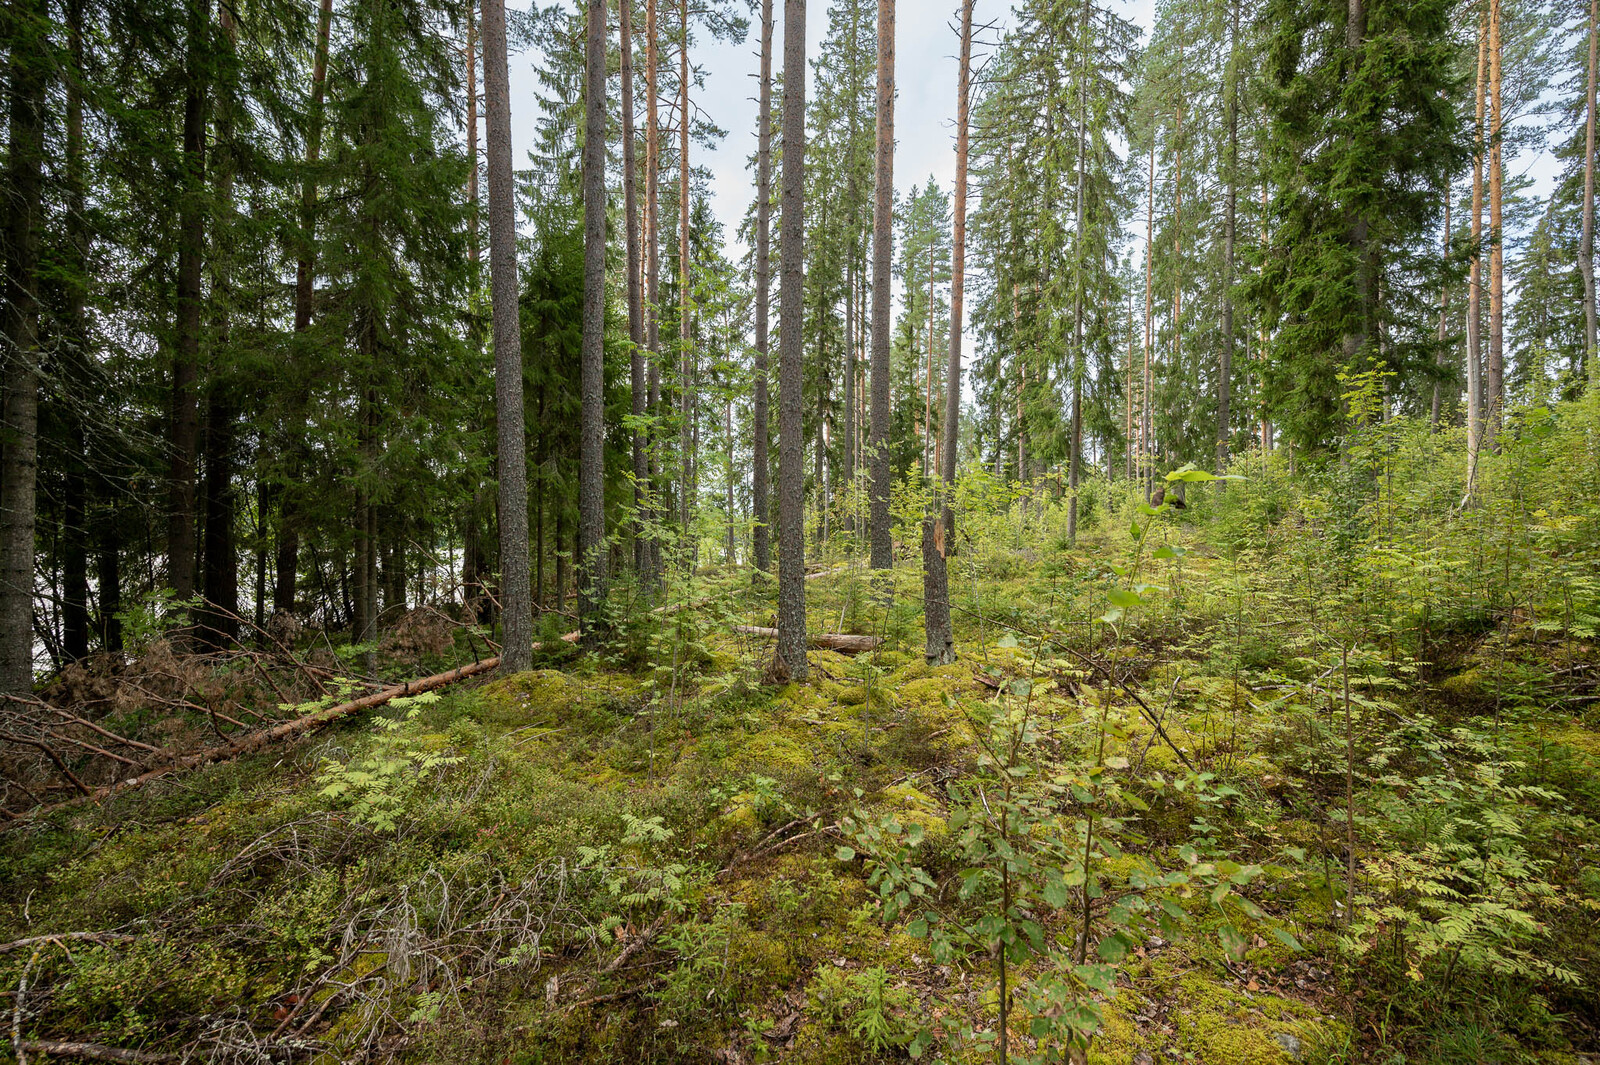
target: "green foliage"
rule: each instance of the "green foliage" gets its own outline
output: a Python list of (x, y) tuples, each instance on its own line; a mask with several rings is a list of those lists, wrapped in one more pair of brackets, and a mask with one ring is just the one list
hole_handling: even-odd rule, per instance
[(381, 717), (375, 722), (365, 752), (345, 763), (325, 757), (318, 775), (319, 795), (349, 809), (355, 820), (381, 832), (395, 831), (408, 800), (416, 794), (423, 783), (440, 770), (459, 764), (462, 759), (449, 745), (447, 736), (419, 731), (415, 726), (425, 707), (440, 700), (437, 692), (427, 692), (416, 696), (395, 698), (389, 705), (404, 712), (397, 717)]

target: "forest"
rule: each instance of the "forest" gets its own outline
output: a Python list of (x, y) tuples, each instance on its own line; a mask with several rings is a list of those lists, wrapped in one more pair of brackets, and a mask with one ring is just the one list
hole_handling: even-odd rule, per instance
[(8, 0), (1, 14), (0, 267), (0, 1060), (43, 1062), (555, 1062), (1600, 1065), (1600, 386), (1594, 244), (1600, 0), (837, 0), (355, 0)]

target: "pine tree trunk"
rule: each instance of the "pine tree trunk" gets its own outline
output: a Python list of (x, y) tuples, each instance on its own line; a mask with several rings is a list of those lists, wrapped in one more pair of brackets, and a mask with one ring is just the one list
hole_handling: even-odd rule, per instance
[(87, 444), (81, 408), (91, 400), (86, 295), (90, 236), (87, 222), (82, 85), (84, 74), (83, 24), (85, 0), (67, 0), (67, 20), (71, 73), (65, 79), (66, 117), (66, 270), (62, 281), (66, 299), (63, 326), (67, 332), (63, 355), (64, 386), (72, 401), (65, 417), (70, 449), (63, 482), (62, 554), (62, 601), (63, 653), (74, 662), (88, 656), (90, 635), (88, 565), (89, 535), (87, 526), (88, 496)]
[(1489, 189), (1490, 230), (1489, 235), (1489, 340), (1486, 373), (1486, 430), (1492, 446), (1498, 449), (1498, 437), (1502, 427), (1505, 401), (1504, 361), (1503, 225), (1502, 70), (1501, 0), (1489, 0)]
[(1084, 207), (1088, 121), (1088, 51), (1092, 37), (1092, 22), (1091, 0), (1086, 0), (1077, 31), (1080, 36), (1079, 52), (1080, 109), (1077, 117), (1078, 135), (1074, 210), (1076, 217), (1074, 236), (1075, 277), (1074, 284), (1072, 391), (1070, 422), (1068, 541), (1076, 543), (1079, 511), (1078, 492), (1081, 474), (1083, 442), (1082, 394), (1086, 378), (1084, 314), (1084, 262), (1082, 244), (1086, 219)]
[[(233, 300), (230, 266), (225, 253), (213, 256), (212, 302), (215, 316), (215, 343), (208, 385), (204, 448), (202, 584), (202, 604), (197, 614), (199, 634), (204, 644), (217, 650), (236, 642), (238, 635), (238, 610), (237, 491), (234, 483), (238, 409), (231, 369), (224, 361), (230, 348), (230, 313)], [(215, 200), (218, 219), (228, 219), (233, 213), (234, 176), (237, 168), (237, 147), (233, 136), (237, 96), (228, 85), (218, 94), (214, 127), (215, 155)], [(231, 53), (236, 45), (237, 27), (230, 9), (224, 5), (218, 12), (224, 45)]]
[(946, 664), (955, 660), (946, 559), (954, 547), (955, 518), (951, 500), (957, 465), (964, 290), (971, 47), (974, 0), (964, 0), (961, 6), (960, 51), (957, 92), (956, 171), (953, 211), (950, 330), (938, 484), (933, 505), (923, 524), (922, 548), (924, 572), (925, 659), (932, 664)]
[(678, 272), (679, 306), (679, 391), (681, 422), (680, 520), (684, 532), (685, 564), (692, 566), (696, 547), (694, 537), (688, 534), (693, 519), (694, 503), (694, 450), (692, 442), (696, 400), (693, 381), (695, 359), (691, 314), (692, 284), (690, 276), (690, 239), (689, 224), (692, 193), (692, 177), (689, 152), (690, 94), (688, 0), (680, 0), (679, 95), (678, 107), (679, 157), (679, 255)]
[[(632, 11), (634, 0), (619, 0), (622, 156), (629, 337), (631, 342), (630, 367), (631, 412), (635, 419), (642, 419), (647, 411), (646, 374), (644, 348), (641, 263), (636, 178), (634, 115), (635, 100), (632, 73)], [(648, 480), (647, 441), (643, 429), (635, 429), (631, 435), (631, 455), (634, 484), (634, 568), (636, 577), (642, 578), (648, 571), (649, 547), (640, 527), (646, 509)]]
[(852, 534), (855, 530), (855, 521), (850, 499), (855, 477), (855, 444), (856, 428), (855, 405), (856, 401), (855, 382), (857, 371), (855, 326), (855, 258), (852, 250), (846, 269), (844, 335), (845, 358), (844, 377), (844, 421), (842, 446), (843, 470), (843, 488), (846, 500), (843, 517), (845, 531)]
[(32, 596), (34, 584), (39, 369), (39, 315), (38, 274), (41, 230), (44, 224), (43, 175), (46, 93), (51, 66), (47, 38), (47, 9), (42, 0), (16, 0), (9, 15), (13, 21), (7, 59), (9, 107), (7, 161), (8, 200), (3, 230), (4, 274), (0, 319), (4, 332), (4, 403), (0, 437), (0, 694), (28, 694), (33, 686)]
[[(285, 419), (290, 437), (286, 447), (285, 483), (277, 494), (279, 502), (279, 527), (275, 562), (274, 611), (294, 611), (303, 505), (302, 478), (307, 461), (306, 410), (309, 403), (308, 385), (303, 383), (292, 390)], [(313, 317), (317, 183), (309, 173), (301, 187), (299, 249), (297, 257), (293, 331), (299, 338), (309, 331)], [(304, 160), (308, 170), (316, 166), (320, 158), (332, 0), (320, 0), (316, 25), (309, 117)], [(475, 148), (476, 122), (469, 120), (469, 148)], [(472, 177), (474, 206), (476, 202), (476, 167)], [(469, 22), (469, 72), (473, 65), (470, 53), (470, 26)], [(470, 157), (476, 161), (475, 149)]]
[(528, 669), (532, 660), (532, 615), (529, 564), (523, 373), (518, 302), (511, 139), (511, 122), (505, 22), (503, 0), (483, 0), (482, 15), (490, 254), (496, 389), (498, 498), (503, 627), (502, 669), (509, 673)]
[[(659, 201), (660, 157), (660, 132), (658, 108), (659, 50), (657, 39), (657, 0), (645, 0), (646, 81), (645, 250), (645, 341), (648, 354), (647, 375), (647, 407), (652, 416), (660, 418), (660, 331), (659, 327), (660, 237)], [(662, 515), (660, 503), (662, 492), (659, 463), (652, 449), (647, 449), (647, 463), (650, 469), (652, 497), (658, 501), (652, 505), (652, 517), (659, 519)], [(652, 540), (649, 546), (649, 565), (645, 583), (653, 587), (662, 571), (659, 542)]]
[(1467, 316), (1466, 376), (1467, 380), (1467, 461), (1466, 494), (1469, 499), (1474, 490), (1478, 460), (1483, 434), (1483, 407), (1481, 313), (1482, 289), (1484, 126), (1485, 91), (1487, 74), (1488, 18), (1486, 14), (1480, 18), (1475, 100), (1476, 152), (1473, 159), (1471, 240), (1473, 256), (1469, 273), (1469, 292)]
[(889, 569), (894, 565), (890, 508), (891, 473), (889, 449), (890, 405), (891, 290), (894, 145), (895, 0), (878, 0), (875, 175), (872, 295), (872, 336), (870, 402), (871, 418), (869, 445), (870, 482), (869, 489), (870, 562), (873, 569)]
[(1222, 344), (1220, 349), (1218, 375), (1217, 448), (1218, 474), (1225, 473), (1230, 455), (1233, 357), (1235, 347), (1233, 290), (1235, 271), (1238, 158), (1238, 94), (1236, 58), (1239, 12), (1239, 0), (1230, 0), (1226, 100), (1227, 147), (1223, 231), (1223, 287), (1221, 316)]
[(205, 198), (204, 193), (208, 74), (207, 40), (211, 11), (210, 0), (196, 0), (190, 12), (182, 142), (183, 184), (180, 192), (175, 342), (169, 431), (168, 582), (179, 600), (193, 596), (196, 565), (196, 462), (199, 428), (197, 385), (202, 323), (202, 273), (205, 239)]
[(1147, 504), (1152, 497), (1154, 464), (1150, 454), (1153, 418), (1151, 407), (1152, 360), (1154, 316), (1153, 293), (1153, 231), (1156, 142), (1152, 131), (1147, 178), (1147, 231), (1144, 256), (1145, 285), (1144, 339), (1139, 464), (1144, 496)]
[(1600, 0), (1591, 0), (1589, 15), (1587, 73), (1585, 100), (1585, 146), (1582, 223), (1579, 253), (1579, 266), (1583, 281), (1585, 304), (1585, 365), (1582, 370), (1590, 375), (1591, 387), (1600, 387), (1600, 360), (1596, 354), (1597, 313), (1594, 265), (1594, 225), (1596, 126), (1596, 93), (1597, 69), (1600, 65)]
[[(1439, 320), (1437, 333), (1438, 349), (1436, 356), (1436, 364), (1443, 368), (1446, 360), (1445, 344), (1448, 334), (1449, 286), (1447, 282), (1441, 286)], [(1443, 258), (1447, 262), (1450, 256), (1451, 234), (1451, 191), (1447, 184), (1444, 197)], [(1442, 408), (1442, 384), (1436, 380), (1432, 389), (1430, 409), (1430, 427), (1436, 431), (1440, 423)]]
[(774, 28), (773, 0), (762, 0), (757, 180), (755, 270), (755, 331), (753, 399), (753, 551), (755, 568), (765, 571), (771, 570), (769, 479), (770, 473), (768, 411), (768, 362), (770, 291), (770, 247), (772, 63)]
[(598, 643), (600, 614), (607, 592), (607, 552), (605, 542), (604, 486), (604, 346), (606, 219), (606, 67), (607, 33), (606, 0), (587, 0), (586, 83), (584, 96), (586, 120), (583, 165), (585, 247), (581, 366), (581, 423), (578, 549), (578, 618), (588, 647)]
[(773, 675), (798, 682), (807, 679), (806, 638), (802, 397), (804, 292), (804, 218), (803, 213), (805, 142), (806, 0), (784, 0), (784, 100), (782, 126), (779, 379), (779, 534), (777, 638)]

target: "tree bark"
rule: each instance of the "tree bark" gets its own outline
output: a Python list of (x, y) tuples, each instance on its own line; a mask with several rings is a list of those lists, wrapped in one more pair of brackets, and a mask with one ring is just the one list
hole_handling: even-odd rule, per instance
[(1077, 31), (1080, 36), (1078, 140), (1076, 162), (1074, 256), (1075, 261), (1073, 331), (1072, 396), (1070, 414), (1070, 430), (1068, 524), (1068, 542), (1076, 543), (1079, 514), (1078, 491), (1081, 474), (1083, 439), (1082, 394), (1086, 378), (1084, 314), (1085, 265), (1082, 244), (1086, 219), (1084, 207), (1086, 168), (1088, 112), (1088, 57), (1093, 23), (1090, 0), (1086, 0)]
[(955, 519), (951, 500), (957, 467), (964, 289), (967, 181), (970, 98), (970, 71), (974, 0), (964, 0), (961, 6), (960, 47), (957, 93), (956, 172), (953, 211), (950, 323), (943, 432), (941, 438), (939, 480), (934, 504), (923, 526), (925, 657), (929, 663), (946, 664), (955, 660), (948, 585), (947, 557), (954, 543)]
[(688, 0), (680, 0), (679, 95), (679, 248), (678, 278), (679, 300), (679, 391), (681, 422), (680, 518), (684, 534), (685, 564), (692, 566), (696, 547), (695, 538), (689, 534), (694, 508), (694, 453), (693, 440), (696, 400), (693, 377), (695, 358), (691, 318), (690, 235), (689, 228), (692, 181), (689, 152), (690, 94)]
[[(607, 33), (606, 0), (587, 0), (586, 80), (585, 99), (586, 126), (583, 159), (585, 245), (581, 367), (581, 432), (579, 489), (578, 616), (585, 643), (592, 649), (600, 637), (599, 622), (607, 591), (607, 551), (605, 541), (604, 487), (604, 346), (606, 215), (606, 59)], [(524, 503), (524, 551), (526, 534)]]
[(773, 672), (776, 677), (798, 681), (807, 679), (804, 529), (802, 392), (803, 366), (804, 235), (806, 0), (784, 0), (784, 89), (781, 192), (779, 380), (779, 485), (778, 636)]
[(1153, 488), (1153, 462), (1151, 458), (1151, 441), (1153, 426), (1153, 414), (1151, 410), (1151, 384), (1154, 316), (1153, 295), (1153, 230), (1156, 140), (1152, 130), (1147, 177), (1147, 231), (1144, 254), (1145, 286), (1143, 369), (1141, 392), (1141, 422), (1139, 456), (1138, 462), (1145, 501), (1149, 502)]
[(1233, 356), (1235, 344), (1233, 289), (1235, 274), (1238, 156), (1238, 94), (1236, 58), (1239, 12), (1239, 0), (1229, 0), (1229, 36), (1226, 75), (1226, 117), (1227, 137), (1223, 237), (1223, 288), (1221, 314), (1222, 345), (1219, 356), (1217, 430), (1217, 472), (1225, 474), (1230, 454)]
[(1480, 19), (1475, 95), (1475, 124), (1477, 148), (1473, 159), (1471, 241), (1472, 245), (1467, 316), (1466, 376), (1467, 380), (1467, 451), (1466, 497), (1473, 495), (1483, 431), (1483, 406), (1481, 312), (1482, 290), (1482, 240), (1485, 87), (1487, 75), (1488, 17), (1486, 12)]
[[(294, 329), (297, 338), (308, 332), (313, 320), (317, 183), (313, 172), (320, 159), (332, 0), (320, 0), (317, 15), (310, 102), (305, 149), (306, 174), (301, 186), (299, 249), (296, 266)], [(287, 443), (285, 483), (279, 492), (279, 528), (275, 561), (274, 610), (292, 612), (295, 605), (303, 501), (300, 483), (307, 460), (306, 409), (309, 402), (308, 387), (304, 382), (292, 390), (286, 418), (291, 438)], [(473, 161), (472, 202), (476, 205), (475, 107), (469, 109), (469, 154)], [(469, 21), (469, 86), (473, 66)]]
[[(646, 372), (644, 350), (641, 261), (636, 181), (633, 74), (632, 67), (632, 11), (634, 0), (618, 0), (619, 10), (623, 187), (629, 336), (631, 345), (630, 360), (631, 413), (636, 420), (642, 420), (647, 410)], [(643, 579), (649, 567), (649, 546), (641, 528), (647, 505), (648, 479), (647, 439), (643, 428), (635, 428), (631, 435), (631, 454), (634, 483), (634, 566), (636, 577)]]
[(71, 409), (65, 415), (69, 444), (63, 487), (62, 547), (63, 650), (68, 660), (77, 661), (88, 655), (90, 630), (88, 568), (89, 549), (87, 444), (82, 410), (92, 399), (89, 359), (89, 334), (86, 303), (90, 235), (87, 220), (82, 81), (85, 76), (83, 30), (85, 0), (68, 0), (67, 17), (71, 72), (65, 79), (66, 121), (66, 270), (62, 283), (65, 290), (63, 374)]
[[(1441, 285), (1437, 336), (1438, 348), (1436, 363), (1442, 367), (1445, 362), (1445, 343), (1448, 333), (1449, 284)], [(1451, 237), (1451, 205), (1452, 191), (1447, 184), (1444, 197), (1443, 258), (1448, 261), (1450, 255)], [(1442, 407), (1442, 386), (1437, 380), (1432, 389), (1430, 409), (1430, 427), (1436, 431), (1440, 423)]]
[(202, 273), (205, 238), (205, 157), (208, 97), (210, 0), (194, 0), (190, 10), (185, 77), (186, 82), (182, 140), (183, 182), (180, 194), (176, 304), (176, 328), (169, 431), (170, 463), (168, 479), (168, 581), (177, 599), (187, 599), (193, 595), (196, 566), (196, 462), (199, 422), (196, 390), (202, 325)]
[(1585, 339), (1583, 371), (1589, 374), (1592, 387), (1600, 387), (1600, 361), (1596, 354), (1597, 313), (1594, 265), (1594, 225), (1596, 126), (1596, 93), (1597, 69), (1600, 65), (1600, 0), (1591, 0), (1589, 15), (1587, 73), (1585, 100), (1585, 148), (1582, 220), (1579, 254), (1579, 266), (1583, 281), (1585, 304)]
[(518, 303), (508, 66), (503, 0), (483, 0), (482, 13), (490, 254), (496, 391), (500, 561), (502, 577), (503, 657), (508, 673), (529, 669), (532, 661), (532, 617), (529, 563), (523, 374)]
[(758, 137), (755, 273), (756, 294), (755, 298), (753, 410), (753, 550), (755, 567), (763, 572), (771, 570), (769, 478), (770, 474), (768, 409), (768, 362), (770, 290), (770, 247), (772, 63), (774, 28), (773, 0), (761, 0), (761, 42)]
[(1489, 341), (1486, 374), (1486, 429), (1492, 446), (1498, 449), (1498, 437), (1502, 427), (1505, 401), (1504, 374), (1504, 348), (1503, 231), (1502, 70), (1501, 0), (1489, 0), (1489, 172), (1488, 176), (1490, 221), (1489, 246)]
[[(657, 0), (645, 0), (646, 77), (647, 119), (646, 125), (645, 280), (645, 333), (648, 356), (647, 371), (647, 404), (650, 415), (660, 419), (660, 333), (659, 329), (660, 229), (659, 206), (660, 154), (660, 132), (658, 108), (659, 50), (657, 35)], [(652, 506), (652, 517), (661, 518), (659, 464), (652, 449), (647, 449), (647, 461), (651, 475), (651, 492), (656, 501)], [(654, 586), (661, 572), (660, 545), (652, 540), (649, 552), (649, 570), (645, 583)]]
[(873, 569), (889, 569), (894, 565), (890, 509), (891, 474), (889, 450), (890, 408), (891, 293), (894, 144), (895, 47), (895, 0), (878, 0), (875, 169), (870, 414), (870, 458), (869, 519), (871, 543), (870, 562)]
[(0, 693), (26, 694), (33, 686), (33, 638), (32, 607), (35, 539), (39, 368), (39, 312), (38, 277), (40, 237), (43, 226), (43, 174), (46, 92), (52, 62), (47, 44), (48, 12), (43, 0), (17, 0), (10, 13), (13, 29), (8, 52), (8, 205), (3, 229), (4, 303), (0, 315), (5, 335), (3, 431), (0, 435)]

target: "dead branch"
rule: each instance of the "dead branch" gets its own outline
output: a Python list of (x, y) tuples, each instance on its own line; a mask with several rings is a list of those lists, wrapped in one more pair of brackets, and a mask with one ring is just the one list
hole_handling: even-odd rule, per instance
[[(862, 635), (835, 633), (807, 634), (808, 646), (818, 649), (831, 650), (849, 654), (855, 654), (873, 650), (883, 642), (881, 637)], [(757, 636), (768, 639), (776, 639), (779, 631), (775, 628), (746, 625), (737, 625), (732, 628), (735, 633)]]
[(134, 1050), (75, 1041), (55, 1040), (19, 1040), (16, 1045), (19, 1050), (56, 1057), (115, 1062), (148, 1063), (183, 1062), (186, 1056), (180, 1054)]
[(130, 935), (105, 932), (68, 932), (26, 937), (0, 945), (0, 954), (14, 950), (51, 942), (66, 940), (101, 942), (122, 942), (133, 941), (136, 937)]
[[(97, 803), (161, 777), (238, 757), (318, 729), (352, 714), (386, 704), (396, 698), (427, 692), (497, 667), (501, 660), (496, 657), (415, 681), (409, 681), (265, 730), (256, 731), (236, 741), (207, 748), (193, 754), (177, 756), (168, 764), (148, 771), (142, 775), (92, 790), (87, 788), (75, 777), (70, 777), (84, 793), (78, 798), (35, 809), (26, 817), (8, 823), (7, 827), (38, 815), (91, 802)], [(0, 735), (4, 738), (28, 742), (8, 735)]]

